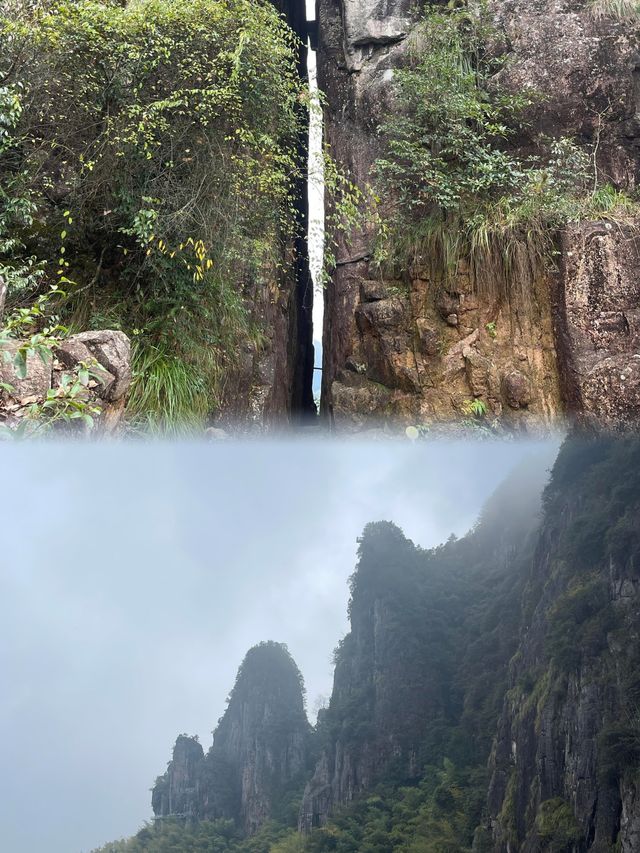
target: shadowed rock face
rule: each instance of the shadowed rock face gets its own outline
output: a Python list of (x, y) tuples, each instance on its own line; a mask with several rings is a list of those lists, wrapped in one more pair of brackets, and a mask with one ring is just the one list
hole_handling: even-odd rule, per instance
[[(604, 235), (606, 248), (587, 236), (603, 225), (588, 222), (560, 236), (559, 275), (539, 271), (530, 282), (511, 281), (509, 301), (495, 294), (476, 292), (466, 270), (444, 290), (434, 282), (427, 269), (407, 261), (402, 281), (382, 281), (370, 262), (374, 236), (370, 227), (339, 245), (332, 285), (325, 290), (325, 325), (323, 343), (323, 410), (339, 427), (361, 427), (371, 420), (444, 421), (459, 418), (470, 398), (481, 397), (489, 413), (511, 430), (532, 430), (570, 412), (611, 423), (636, 418), (640, 404), (633, 333), (604, 336), (597, 330), (618, 311), (626, 315), (619, 323), (632, 325), (633, 282), (640, 274), (640, 260), (632, 242), (639, 226), (627, 225), (623, 236)], [(523, 153), (534, 153), (540, 134), (575, 137), (596, 158), (600, 181), (633, 191), (640, 175), (640, 61), (638, 27), (628, 21), (594, 17), (586, 0), (494, 0), (490, 4), (498, 35), (492, 49), (509, 60), (497, 76), (503, 86), (517, 93), (530, 87), (543, 95), (527, 114), (527, 132), (514, 142)], [(371, 169), (380, 152), (377, 128), (393, 109), (392, 75), (406, 60), (414, 6), (402, 0), (319, 0), (319, 83), (327, 97), (326, 136), (335, 156), (362, 189), (371, 180)], [(599, 288), (603, 293), (602, 308), (585, 310), (578, 293)], [(597, 338), (595, 362), (585, 350)]]
[(153, 812), (159, 816), (180, 815), (201, 819), (229, 818), (234, 820), (244, 833), (251, 835), (270, 817), (279, 816), (286, 807), (287, 794), (303, 785), (308, 762), (310, 729), (304, 709), (302, 678), (286, 647), (276, 643), (263, 643), (250, 650), (240, 668), (227, 708), (214, 733), (214, 742), (206, 756), (196, 739), (182, 735), (178, 737), (167, 772), (157, 780), (152, 797)]
[[(570, 467), (560, 456), (555, 488), (549, 496), (549, 507), (532, 566), (524, 607), (531, 614), (524, 627), (518, 652), (511, 662), (509, 684), (490, 761), (489, 826), (495, 853), (547, 851), (555, 849), (546, 838), (544, 815), (550, 804), (564, 811), (573, 825), (574, 846), (568, 848), (576, 851), (617, 849), (630, 853), (640, 848), (640, 804), (637, 774), (638, 617), (640, 613), (640, 490), (637, 476), (640, 448), (636, 440), (625, 445), (603, 442), (585, 446)], [(629, 531), (625, 538), (615, 537), (616, 529)], [(587, 528), (592, 532), (589, 544), (583, 545)]]

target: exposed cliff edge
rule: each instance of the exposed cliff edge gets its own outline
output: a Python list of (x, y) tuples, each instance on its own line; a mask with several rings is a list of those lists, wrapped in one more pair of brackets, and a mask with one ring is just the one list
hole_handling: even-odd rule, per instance
[[(557, 239), (556, 271), (538, 269), (528, 282), (519, 281), (517, 271), (511, 275), (512, 299), (504, 300), (495, 292), (478, 292), (466, 267), (443, 288), (436, 285), (428, 264), (406, 255), (395, 278), (373, 264), (375, 226), (369, 223), (348, 242), (340, 235), (331, 286), (326, 289), (323, 349), (323, 412), (339, 427), (356, 428), (374, 420), (416, 423), (459, 419), (470, 399), (481, 399), (490, 417), (498, 418), (506, 429), (529, 430), (570, 413), (607, 423), (632, 423), (637, 419), (640, 400), (636, 282), (640, 268), (637, 220), (621, 229), (606, 221), (575, 224)], [(638, 186), (639, 166), (638, 20), (616, 18), (609, 5), (573, 0), (490, 0), (487, 7), (494, 31), (492, 49), (504, 63), (493, 80), (509, 93), (536, 91), (536, 101), (528, 108), (523, 132), (509, 142), (510, 150), (535, 156), (544, 137), (575, 139), (591, 162), (595, 180), (632, 193)], [(360, 189), (366, 189), (381, 151), (380, 127), (399, 110), (394, 91), (394, 78), (413, 52), (429, 49), (413, 38), (420, 12), (405, 0), (382, 4), (365, 0), (319, 0), (319, 84), (326, 94), (326, 136), (334, 155)]]
[(197, 739), (182, 735), (178, 737), (166, 773), (156, 781), (152, 797), (153, 812), (160, 817), (176, 816), (206, 820), (221, 818), (231, 819), (247, 834), (252, 834), (269, 818), (286, 819), (291, 798), (304, 782), (309, 756), (310, 727), (304, 709), (302, 677), (285, 647), (281, 644), (269, 642), (260, 644), (249, 651), (241, 666), (225, 712), (214, 733), (214, 742), (206, 756)]

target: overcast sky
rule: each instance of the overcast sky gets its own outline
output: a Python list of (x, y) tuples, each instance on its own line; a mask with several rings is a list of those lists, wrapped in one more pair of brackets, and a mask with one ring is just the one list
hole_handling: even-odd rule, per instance
[(353, 572), (357, 537), (368, 520), (395, 520), (416, 543), (432, 546), (471, 527), (483, 501), (513, 465), (537, 448), (529, 443), (341, 443), (326, 441), (59, 445), (1, 444), (0, 547), (0, 767), (0, 844), (13, 853), (84, 853), (105, 842), (134, 832), (150, 814), (150, 786), (167, 763), (176, 735), (197, 733), (206, 749), (245, 651), (261, 639), (286, 642), (306, 678), (309, 708), (331, 689), (331, 651), (346, 630), (347, 578)]

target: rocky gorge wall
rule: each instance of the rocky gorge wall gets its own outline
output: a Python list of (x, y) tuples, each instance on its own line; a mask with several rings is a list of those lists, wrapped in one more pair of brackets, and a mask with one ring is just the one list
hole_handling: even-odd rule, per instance
[[(298, 218), (298, 234), (282, 248), (281, 264), (261, 286), (246, 288), (245, 299), (252, 321), (263, 334), (261, 346), (247, 343), (226, 383), (218, 419), (219, 425), (235, 428), (239, 426), (275, 427), (290, 423), (298, 424), (317, 413), (312, 391), (314, 358), (312, 322), (313, 284), (310, 273), (306, 234), (308, 227), (308, 187), (303, 174), (293, 182), (292, 191)], [(299, 40), (298, 53), (298, 72), (302, 80), (308, 79), (307, 44), (308, 28), (304, 3), (299, 0), (273, 0), (273, 4), (285, 19)], [(298, 142), (298, 154), (304, 163), (308, 156), (308, 138), (302, 134)], [(299, 109), (306, 115), (306, 108), (302, 104)]]
[[(373, 263), (374, 227), (368, 224), (347, 241), (340, 235), (332, 282), (325, 292), (325, 322), (323, 342), (323, 413), (340, 427), (360, 427), (373, 420), (413, 423), (458, 420), (474, 397), (484, 401), (489, 418), (498, 418), (508, 430), (529, 430), (570, 413), (608, 423), (631, 422), (637, 417), (639, 400), (636, 280), (640, 271), (637, 223), (621, 228), (600, 221), (577, 224), (559, 237), (556, 271), (538, 272), (531, 283), (510, 282), (510, 300), (477, 291), (466, 269), (444, 288), (436, 286), (427, 266), (407, 259), (401, 280), (386, 280)], [(521, 152), (534, 153), (539, 135), (573, 137), (590, 155), (599, 180), (631, 192), (637, 187), (640, 165), (639, 29), (636, 21), (596, 13), (598, 8), (584, 0), (490, 0), (489, 9), (498, 35), (493, 50), (507, 60), (496, 77), (508, 92), (535, 91), (541, 96), (527, 111), (526, 133), (514, 142)], [(406, 0), (317, 0), (319, 84), (327, 99), (325, 114), (326, 137), (334, 156), (363, 191), (372, 179), (372, 166), (380, 154), (379, 126), (397, 107), (393, 95), (393, 73), (405, 64), (418, 12)]]

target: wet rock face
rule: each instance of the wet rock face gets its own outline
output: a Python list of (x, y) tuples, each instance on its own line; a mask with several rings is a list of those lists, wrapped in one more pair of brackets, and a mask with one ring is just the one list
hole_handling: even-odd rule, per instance
[(180, 736), (175, 745), (172, 759), (165, 774), (157, 780), (152, 797), (152, 807), (156, 815), (181, 814), (200, 819), (232, 818), (246, 835), (252, 835), (269, 818), (275, 816), (292, 788), (301, 787), (307, 770), (310, 728), (305, 714), (300, 673), (284, 647), (276, 643), (264, 643), (250, 650), (242, 664), (226, 710), (215, 731), (213, 744), (206, 756), (195, 739)]
[[(361, 427), (369, 421), (425, 422), (458, 420), (475, 397), (486, 403), (488, 419), (498, 418), (508, 430), (529, 430), (569, 411), (611, 421), (625, 412), (637, 418), (637, 373), (632, 336), (610, 329), (608, 345), (599, 344), (598, 370), (587, 364), (585, 342), (603, 335), (603, 325), (624, 321), (613, 313), (630, 311), (631, 288), (624, 280), (636, 278), (637, 261), (628, 242), (609, 235), (604, 257), (595, 257), (595, 245), (589, 251), (590, 261), (573, 268), (586, 246), (573, 228), (563, 237), (559, 262), (564, 281), (558, 294), (555, 276), (540, 270), (533, 282), (511, 282), (509, 300), (475, 290), (466, 271), (444, 288), (430, 277), (428, 270), (407, 260), (402, 281), (384, 281), (370, 262), (375, 234), (367, 227), (338, 246), (336, 268), (331, 286), (325, 290), (325, 326), (323, 344), (323, 407), (339, 428)], [(498, 35), (493, 50), (507, 59), (498, 77), (502, 86), (517, 92), (532, 88), (543, 96), (529, 109), (526, 132), (515, 143), (525, 154), (535, 151), (540, 134), (576, 138), (597, 161), (600, 182), (632, 191), (640, 175), (640, 61), (638, 27), (633, 23), (595, 16), (584, 0), (495, 0), (490, 4)], [(395, 107), (392, 92), (393, 72), (405, 62), (415, 7), (400, 0), (384, 4), (371, 0), (319, 0), (319, 83), (327, 97), (326, 134), (333, 153), (359, 187), (366, 188), (381, 147), (376, 129)], [(606, 305), (602, 316), (582, 308), (577, 300), (576, 275), (582, 280), (581, 288), (592, 289), (605, 277)], [(350, 361), (362, 365), (356, 378), (347, 366)], [(594, 225), (589, 223), (577, 230), (585, 235)]]

